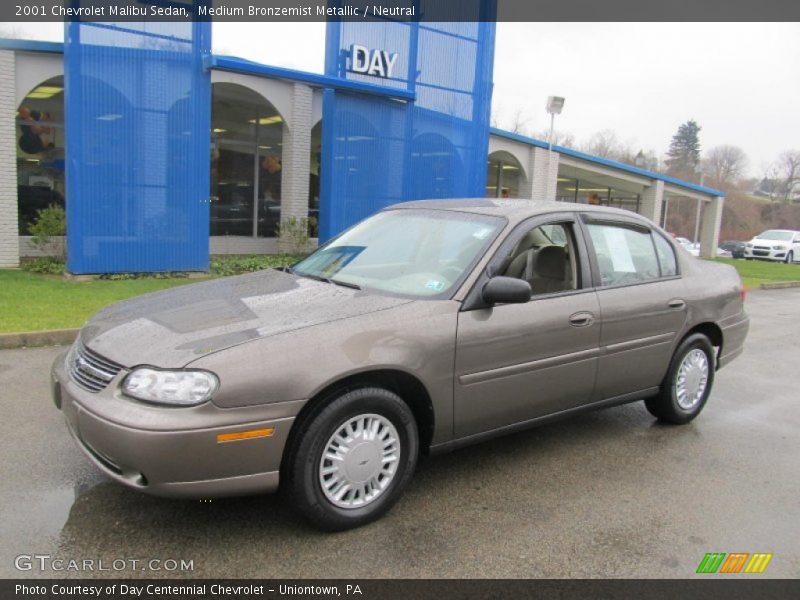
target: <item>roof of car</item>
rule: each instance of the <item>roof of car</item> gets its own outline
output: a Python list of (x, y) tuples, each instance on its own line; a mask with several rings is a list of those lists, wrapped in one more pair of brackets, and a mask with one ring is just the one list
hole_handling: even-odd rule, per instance
[(467, 198), (463, 199), (423, 200), (404, 202), (387, 207), (387, 209), (421, 209), (446, 210), (504, 217), (511, 221), (519, 221), (538, 214), (575, 211), (588, 212), (597, 212), (630, 217), (636, 214), (628, 210), (594, 205), (557, 201), (537, 201), (525, 199)]

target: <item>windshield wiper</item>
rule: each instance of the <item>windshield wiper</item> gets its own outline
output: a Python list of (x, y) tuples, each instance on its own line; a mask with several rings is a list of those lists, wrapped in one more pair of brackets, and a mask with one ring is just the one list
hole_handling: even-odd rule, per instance
[(328, 279), (329, 282), (339, 286), (345, 287), (353, 289), (359, 290), (362, 288), (356, 284), (333, 279)]
[(296, 275), (298, 276), (336, 285), (358, 290), (362, 289), (358, 285), (351, 283), (333, 279), (326, 277), (309, 273), (297, 271), (289, 267), (284, 267), (285, 272)]

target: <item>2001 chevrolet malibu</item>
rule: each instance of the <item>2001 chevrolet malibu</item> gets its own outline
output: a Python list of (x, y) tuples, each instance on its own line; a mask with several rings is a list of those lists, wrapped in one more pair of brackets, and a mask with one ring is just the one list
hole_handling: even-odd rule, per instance
[(206, 282), (139, 297), (104, 309), (87, 323), (74, 345), (53, 366), (53, 395), (83, 453), (110, 477), (135, 489), (166, 496), (203, 497), (273, 491), (280, 485), (303, 514), (323, 528), (343, 529), (369, 522), (387, 511), (408, 484), (420, 453), (444, 450), (586, 410), (640, 400), (655, 417), (668, 423), (685, 424), (700, 414), (709, 396), (716, 370), (741, 353), (750, 322), (743, 309), (744, 289), (733, 267), (694, 259), (648, 220), (626, 211), (586, 205), (482, 200), (413, 202), (391, 207), (357, 224), (292, 267)]

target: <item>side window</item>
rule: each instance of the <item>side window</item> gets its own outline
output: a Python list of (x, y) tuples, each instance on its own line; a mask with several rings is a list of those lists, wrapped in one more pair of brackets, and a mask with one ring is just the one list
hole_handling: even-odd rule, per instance
[(571, 224), (566, 223), (545, 224), (530, 230), (522, 237), (507, 259), (503, 275), (523, 279), (529, 282), (534, 295), (562, 292), (580, 288), (578, 264)]
[(589, 224), (588, 227), (596, 255), (601, 277), (601, 286), (630, 284), (659, 278), (660, 274), (658, 258), (649, 232), (619, 225), (601, 224)]
[(661, 267), (661, 277), (668, 277), (677, 275), (677, 269), (676, 260), (673, 248), (667, 240), (659, 234), (654, 232), (653, 237), (655, 244), (659, 262)]

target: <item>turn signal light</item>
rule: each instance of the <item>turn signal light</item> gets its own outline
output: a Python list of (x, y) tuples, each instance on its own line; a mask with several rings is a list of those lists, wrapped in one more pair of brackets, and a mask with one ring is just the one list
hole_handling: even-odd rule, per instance
[(266, 428), (262, 429), (258, 429), (239, 432), (225, 433), (217, 435), (217, 443), (221, 443), (235, 441), (253, 439), (272, 436), (274, 432), (274, 428)]

